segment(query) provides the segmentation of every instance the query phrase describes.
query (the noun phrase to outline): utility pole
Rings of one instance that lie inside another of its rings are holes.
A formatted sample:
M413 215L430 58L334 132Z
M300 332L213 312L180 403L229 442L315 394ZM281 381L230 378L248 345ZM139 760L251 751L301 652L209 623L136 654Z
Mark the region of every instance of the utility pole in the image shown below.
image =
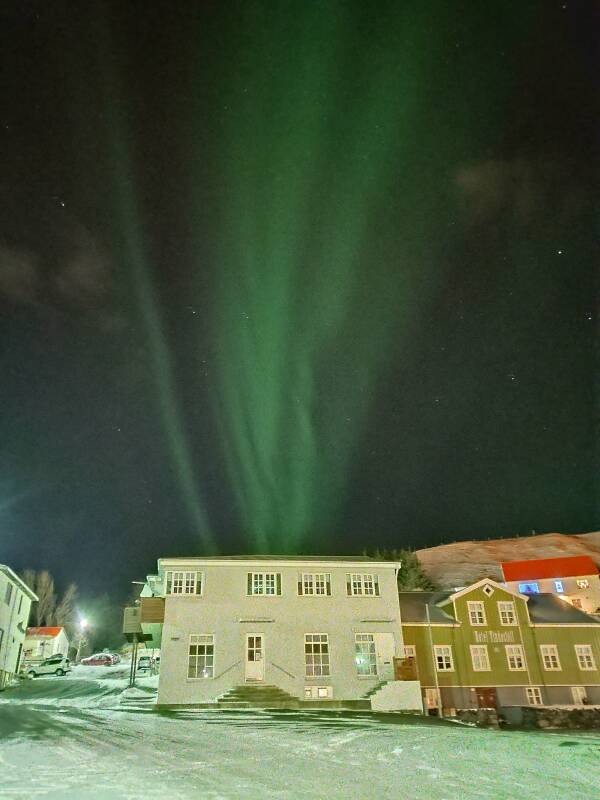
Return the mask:
M426 601L425 605L427 625L429 643L432 662L435 685L438 704L438 714L439 718L443 718L443 708L441 695L440 691L437 667L437 662L434 649L432 634L429 607L428 603Z

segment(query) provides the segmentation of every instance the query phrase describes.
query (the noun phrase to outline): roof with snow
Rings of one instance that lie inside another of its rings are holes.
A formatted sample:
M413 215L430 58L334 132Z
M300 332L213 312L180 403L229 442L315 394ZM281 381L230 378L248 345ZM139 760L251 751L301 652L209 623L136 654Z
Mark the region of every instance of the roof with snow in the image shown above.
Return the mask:
M448 624L460 625L459 621L450 614L445 612L440 606L452 596L452 592L448 591L431 592L417 591L399 592L400 609L402 625L419 624L427 623L427 606L429 610L429 620L432 625ZM577 609L569 603L550 593L530 594L524 598L527 604L530 619L533 624L553 624L600 625L600 619Z
M6 575L11 582L20 588L22 592L34 602L38 600L37 596L11 568L4 564L0 564L0 572Z
M60 626L47 626L45 627L28 627L26 635L27 637L50 638L55 638L65 629Z
M506 581L523 581L541 579L551 579L592 575L600 573L598 567L590 556L565 557L509 562L502 562L501 567Z

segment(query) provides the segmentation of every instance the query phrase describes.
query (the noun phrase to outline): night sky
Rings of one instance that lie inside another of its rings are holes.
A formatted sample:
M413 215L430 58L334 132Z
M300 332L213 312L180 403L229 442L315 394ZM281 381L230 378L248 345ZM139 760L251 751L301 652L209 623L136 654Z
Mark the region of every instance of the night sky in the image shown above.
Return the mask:
M597 418L598 291L593 212L598 120L597 3L580 0L357 2L32 2L7 0L0 11L0 154L0 560L16 568L49 568L61 583L74 579L85 593L125 597L162 555L253 552L350 554L378 546L401 547L541 531L579 532L599 528Z

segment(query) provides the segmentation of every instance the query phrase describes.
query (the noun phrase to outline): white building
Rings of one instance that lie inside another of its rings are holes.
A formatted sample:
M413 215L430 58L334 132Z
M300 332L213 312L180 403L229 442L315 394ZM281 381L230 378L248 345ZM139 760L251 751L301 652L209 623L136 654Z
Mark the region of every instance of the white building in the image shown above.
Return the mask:
M551 593L570 603L575 607L589 614L600 614L600 579L599 568L589 556L568 556L564 557L510 562L501 563L504 580L507 587L522 594Z
M157 576L150 576L140 599L140 621L144 633L149 628L156 645L161 645L161 667L158 696L159 705L194 705L254 702L258 704L294 707L326 703L343 706L422 710L420 691L417 681L395 680L395 660L404 655L397 585L398 563L359 558L242 556L238 557L160 559ZM158 637L157 626L163 627Z
M27 629L23 650L23 660L28 663L36 663L57 654L61 654L68 658L69 648L69 641L64 628L60 626L48 626L44 627L31 627Z
M29 615L32 602L37 601L37 597L29 588L8 566L0 564L0 689L4 688L9 679L17 673L19 668Z

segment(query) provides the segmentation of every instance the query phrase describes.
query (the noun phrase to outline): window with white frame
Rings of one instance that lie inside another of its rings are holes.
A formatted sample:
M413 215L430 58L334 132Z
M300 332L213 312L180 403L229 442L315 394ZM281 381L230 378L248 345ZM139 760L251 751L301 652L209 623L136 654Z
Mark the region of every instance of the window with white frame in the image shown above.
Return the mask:
M273 596L281 595L281 573L261 572L252 572L247 574L247 595Z
M298 576L298 594L306 596L331 596L331 578L330 574L324 573L303 573Z
M510 601L498 601L498 611L501 625L506 626L513 626L517 624L514 602Z
M468 612L470 624L474 626L479 626L486 625L486 620L484 604L482 601L467 601Z
M559 658L557 645L551 644L553 645L541 645L540 648L544 669L548 671L557 671L561 670L561 667Z
M564 591L563 581L561 580L555 580L554 583L555 591L559 593L563 593Z
M315 677L330 676L330 671L328 634L305 634L305 655L306 677Z
M437 671L441 672L454 671L454 667L451 646L436 645L434 648L434 652Z
M380 596L378 576L373 574L353 573L346 574L347 596Z
M508 667L510 671L521 671L526 669L524 654L522 645L505 645Z
M194 571L167 571L165 577L165 593L168 595L201 595L203 591L203 573Z
M526 687L526 695L527 701L529 705L542 705L542 698L541 689L538 687Z
M573 606L574 607L580 609L584 608L583 607L581 599L573 597L574 598L570 598L570 601Z
M403 647L404 653L404 657L407 658L416 658L416 646L414 645L406 645L406 643Z
M576 581L578 588L579 588L586 589L584 588L589 588L589 580L587 579L579 579Z
M491 669L490 665L487 645L471 645L470 648L473 670L478 672L483 671L488 671Z
M595 660L593 655L592 646L588 644L579 644L575 646L575 650L579 667L582 671L592 671L596 669Z
M213 635L199 634L191 634L189 640L188 663L188 678L197 679L214 678L214 639Z
M355 635L355 660L357 668L357 674L360 676L377 676L377 665L375 639L373 634L360 633Z

